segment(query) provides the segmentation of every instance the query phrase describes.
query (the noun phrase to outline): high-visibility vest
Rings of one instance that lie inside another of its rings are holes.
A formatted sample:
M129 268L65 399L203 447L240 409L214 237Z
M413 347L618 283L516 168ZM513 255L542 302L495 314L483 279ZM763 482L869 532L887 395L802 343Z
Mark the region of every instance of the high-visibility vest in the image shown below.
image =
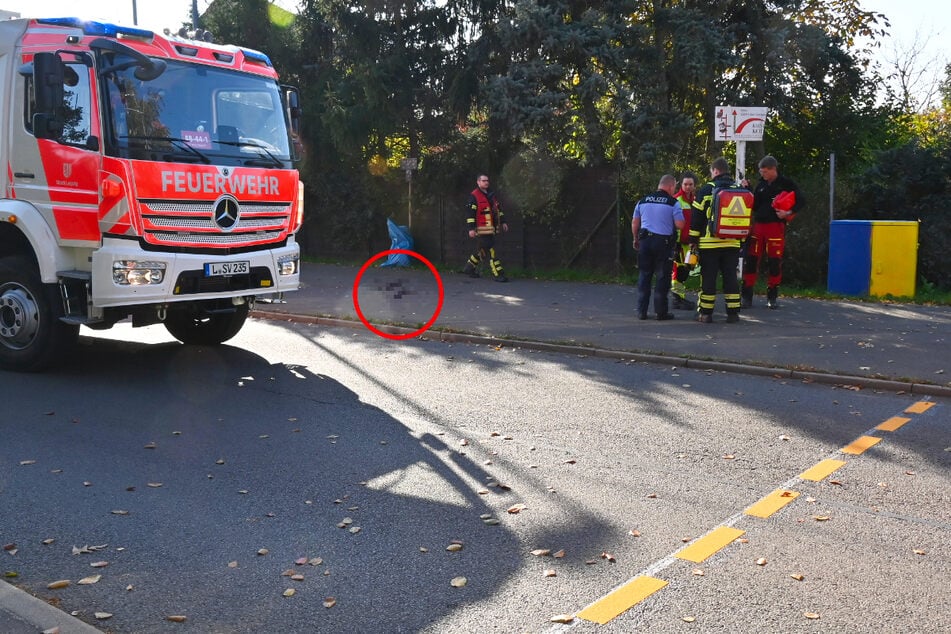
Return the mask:
M471 193L476 201L475 209L471 210L474 214L476 232L480 235L490 235L498 232L500 223L500 209L498 201L494 195L490 199L481 189L477 188Z

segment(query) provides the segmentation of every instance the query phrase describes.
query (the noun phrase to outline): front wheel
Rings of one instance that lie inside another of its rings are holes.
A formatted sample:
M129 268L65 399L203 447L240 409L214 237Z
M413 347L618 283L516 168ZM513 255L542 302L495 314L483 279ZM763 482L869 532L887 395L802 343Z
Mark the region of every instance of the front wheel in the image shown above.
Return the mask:
M238 333L244 324L249 313L249 304L245 303L220 312L204 311L200 309L170 310L167 315L164 324L169 333L183 343L193 345L217 345L230 339Z
M0 260L0 367L8 370L34 372L45 370L76 341L79 327L59 321L63 311L56 284L43 284L31 259L21 256L10 256Z

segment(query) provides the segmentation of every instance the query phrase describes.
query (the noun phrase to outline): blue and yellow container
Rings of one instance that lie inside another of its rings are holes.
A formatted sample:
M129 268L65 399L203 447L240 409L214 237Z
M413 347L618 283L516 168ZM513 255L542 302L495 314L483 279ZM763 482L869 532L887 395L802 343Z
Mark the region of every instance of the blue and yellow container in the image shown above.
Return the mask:
M829 292L846 295L867 296L915 296L919 223L915 221L840 220L831 222L828 285Z

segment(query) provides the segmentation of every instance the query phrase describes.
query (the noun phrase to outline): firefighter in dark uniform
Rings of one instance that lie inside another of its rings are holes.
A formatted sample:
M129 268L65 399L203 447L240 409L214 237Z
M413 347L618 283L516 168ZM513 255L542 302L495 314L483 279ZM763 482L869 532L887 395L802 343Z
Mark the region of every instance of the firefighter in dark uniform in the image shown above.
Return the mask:
M743 308L751 308L753 304L753 293L758 274L759 263L765 257L767 268L767 306L771 309L778 309L778 292L782 277L782 261L785 243L785 227L802 208L805 199L794 181L778 172L778 161L772 156L767 155L760 160L758 166L761 178L753 191L753 228L747 243L747 253L744 259L743 284L741 303ZM793 202L789 205L780 204L780 193L792 192Z
M718 187L728 187L734 185L734 179L729 175L730 167L725 157L719 157L712 162L710 172L713 179L698 190L694 203L691 220L690 241L692 248L699 249L699 260L701 280L701 290L699 295L697 321L711 324L717 290L717 278L722 275L723 290L727 313L727 323L739 322L740 292L737 270L739 262L740 240L731 238L720 238L710 235L708 216L712 211L714 190Z
M496 232L509 230L496 194L489 189L489 177L483 174L478 176L477 187L470 193L467 209L467 223L469 237L477 239L478 251L469 257L463 272L472 277L479 277L478 267L487 258L493 279L499 282L509 282L504 273L502 265L496 254L494 244Z
M673 196L676 189L676 179L670 174L661 177L656 192L641 199L635 206L632 221L633 246L638 252L638 296L637 303L638 319L646 320L651 294L652 280L656 274L656 284L653 290L654 308L657 320L667 320L675 318L669 311L668 298L671 282L673 250L677 248L677 236L685 224L681 203Z

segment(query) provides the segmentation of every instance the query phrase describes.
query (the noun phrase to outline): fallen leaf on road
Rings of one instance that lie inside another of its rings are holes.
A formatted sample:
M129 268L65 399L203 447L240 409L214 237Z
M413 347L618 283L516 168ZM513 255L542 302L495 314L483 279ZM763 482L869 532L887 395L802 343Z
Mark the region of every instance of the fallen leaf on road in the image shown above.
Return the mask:
M72 547L72 555L83 554L89 554L96 551L102 550L108 547L108 544L103 544L101 545L96 545L92 546L84 545L82 548L78 548L75 546Z
M543 573L545 577L553 577L557 576L557 574L555 570L551 569L546 569Z
M257 555L262 556L266 556L269 552L269 550L265 548L262 548L257 551Z
M557 623L565 624L573 622L574 616L570 614L560 614L551 617L550 622Z
M817 613L811 612L805 612L804 615L807 619L819 619L820 617L821 616Z
M101 568L105 567L109 565L109 561L97 561L99 562L94 562L89 565L92 567L97 568Z
M550 554L551 553L550 549L538 549L531 551L531 554L537 556L546 556Z
M694 569L691 573L695 576L704 576L705 574L703 570L701 569Z
M507 511L510 514L517 514L526 509L528 506L522 503L518 503L508 508Z
M823 521L827 521L831 519L830 516L818 515L819 516L814 516L814 520L822 522Z
M925 555L926 553L926 551L920 549L916 549L912 552L917 555Z
M328 609L333 608L336 604L336 599L333 597L327 597L323 602L323 606Z
M800 574L796 573L798 574L791 574L790 577L798 581L802 581L805 579L804 575Z
M144 448L149 449L154 449L157 447L156 443L152 442L150 442L144 446Z
M104 612L95 612L94 615L96 619L102 620L106 620L112 617L113 615L112 613Z
M186 621L187 617L184 615L170 615L165 618L171 622L182 623Z
M601 554L601 558L606 560L611 563L615 563L617 561L616 560L615 556L607 552L602 552Z
M450 582L451 587L459 588L464 587L467 583L467 578L462 576L453 578Z
M97 583L101 579L101 575L96 575L88 576L81 579L76 584L83 585L89 585Z
M71 582L68 580L59 580L48 584L47 588L52 590L65 588L69 586Z
M227 564L229 568L237 568L238 566L238 562L236 561L232 561Z
M295 595L297 591L291 588L287 588L282 594L283 597L291 597Z
M457 552L462 550L463 546L462 544L455 543L451 543L453 544L448 545L446 549L447 551L452 552Z
M553 557L559 559L564 557L566 553L564 549L558 551L553 554Z
M756 560L756 564L760 566L765 566L768 562L766 558L760 558Z
M115 515L128 515L129 511L128 510L116 509L117 510L112 510L111 513Z
M681 619L685 622L690 623L695 622L696 618L692 616L685 616Z

